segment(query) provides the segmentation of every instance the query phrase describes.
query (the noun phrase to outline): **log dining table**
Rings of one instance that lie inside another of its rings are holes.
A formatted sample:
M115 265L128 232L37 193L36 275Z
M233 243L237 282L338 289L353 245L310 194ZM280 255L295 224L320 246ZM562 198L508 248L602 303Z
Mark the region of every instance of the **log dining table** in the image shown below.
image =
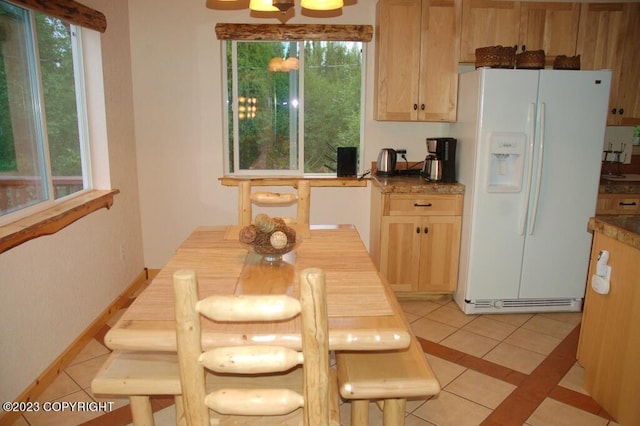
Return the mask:
M325 269L329 325L329 344L331 350L364 351L407 348L412 338L397 300L386 283L380 278L356 229L350 225L327 226L313 226L310 233L294 251L284 255L282 262L268 263L238 242L236 229L232 227L199 227L178 247L175 254L131 305L116 324L105 336L105 344L112 349L176 351L176 345L172 275L178 269L192 269L196 271L200 298L215 294L268 294L281 293L298 296L298 273L309 266ZM203 348L221 345L274 344L301 349L299 317L292 320L263 324L202 322Z

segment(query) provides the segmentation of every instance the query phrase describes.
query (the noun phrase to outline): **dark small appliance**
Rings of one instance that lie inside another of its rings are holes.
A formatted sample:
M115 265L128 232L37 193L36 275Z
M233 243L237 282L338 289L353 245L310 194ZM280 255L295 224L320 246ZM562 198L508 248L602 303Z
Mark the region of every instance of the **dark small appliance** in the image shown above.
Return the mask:
M337 147L337 177L353 177L357 176L357 164L358 160L357 155L357 147Z
M447 183L453 183L457 182L456 177L456 169L455 164L457 140L454 138L427 138L426 143L428 152L423 169L423 176L429 180Z

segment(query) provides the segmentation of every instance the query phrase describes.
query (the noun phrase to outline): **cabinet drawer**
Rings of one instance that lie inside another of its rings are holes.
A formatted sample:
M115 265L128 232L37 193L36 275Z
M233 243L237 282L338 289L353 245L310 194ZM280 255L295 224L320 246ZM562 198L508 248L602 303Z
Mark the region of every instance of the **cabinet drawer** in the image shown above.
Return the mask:
M615 215L624 214L640 214L640 194L600 194L597 201L596 214L604 215L611 214Z
M427 194L423 195L407 194L390 194L387 197L383 214L387 216L401 216L406 215L410 216L431 215L461 215L463 198L461 194L451 195L447 194L443 195L437 195Z

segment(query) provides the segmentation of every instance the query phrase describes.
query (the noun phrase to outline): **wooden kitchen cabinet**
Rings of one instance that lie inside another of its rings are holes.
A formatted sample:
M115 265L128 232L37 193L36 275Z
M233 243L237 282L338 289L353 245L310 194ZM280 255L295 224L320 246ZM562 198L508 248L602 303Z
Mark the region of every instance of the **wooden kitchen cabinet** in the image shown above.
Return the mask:
M640 311L637 307L640 302L640 248L635 248L617 238L613 238L602 232L594 232L594 237L577 354L577 360L584 369L584 387L592 398L621 425L640 425L640 411L638 407L638 397L640 393L640 374L638 368L640 357ZM596 272L596 264L598 255L601 250L607 250L609 254L609 266L611 266L610 289L609 294L599 294L592 289L592 277ZM628 236L629 242L635 238Z
M456 120L457 90L457 79L461 7L460 0L380 0L377 5L376 26L376 52L374 106L374 116L376 120L399 121L421 121L452 122Z
M386 278L393 290L399 292L426 293L453 293L457 285L459 254L461 230L462 194L408 194L382 193L372 189L371 249L372 257L382 275Z
M640 124L640 74L638 70L640 66L640 11L640 2L632 3L586 3L582 5L577 45L577 53L581 55L581 68L586 70L599 69L612 69L611 95L607 124L628 126Z
M499 45L508 46L513 46L518 43L521 7L521 2L513 2L486 0L463 0L461 43L461 51L460 56L461 62L470 63L475 63L475 52L476 48Z
M494 45L513 46L517 44L519 53L523 46L529 51L544 49L546 56L546 64L550 66L557 55L574 56L580 16L580 3L532 2L513 2L489 0L463 0L461 50L461 62L475 63L475 49Z
M640 194L632 193L612 193L610 194L599 194L597 199L596 210L596 215L636 215L640 214Z

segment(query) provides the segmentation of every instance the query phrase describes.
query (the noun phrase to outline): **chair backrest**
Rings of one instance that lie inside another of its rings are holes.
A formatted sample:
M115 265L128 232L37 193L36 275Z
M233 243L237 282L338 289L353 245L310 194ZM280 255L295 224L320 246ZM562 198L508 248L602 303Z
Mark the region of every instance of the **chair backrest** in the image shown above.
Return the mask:
M330 416L330 395L329 353L325 279L324 271L317 268L307 268L299 274L300 300L282 295L212 296L198 301L196 273L190 270L181 270L174 273L173 280L174 284L177 342L186 421L190 425L209 425L209 408L223 415L263 416L285 414L301 407L305 425L310 426L328 424ZM301 351L275 346L253 345L215 348L202 351L200 321L202 316L215 321L252 322L261 321L275 321L293 318L299 314L301 318ZM303 381L302 394L295 393L288 389L261 389L257 395L254 389L223 389L207 394L205 380L206 369L218 373L241 375L284 372L302 363Z
M297 180L291 186L297 189L296 193L279 193L264 191L253 191L251 181L249 180L239 181L239 202L238 206L239 218L239 226L245 226L250 225L253 217L252 208L253 204L263 205L280 206L297 204L297 209L296 218L286 221L297 224L307 229L309 228L310 203L310 180Z

